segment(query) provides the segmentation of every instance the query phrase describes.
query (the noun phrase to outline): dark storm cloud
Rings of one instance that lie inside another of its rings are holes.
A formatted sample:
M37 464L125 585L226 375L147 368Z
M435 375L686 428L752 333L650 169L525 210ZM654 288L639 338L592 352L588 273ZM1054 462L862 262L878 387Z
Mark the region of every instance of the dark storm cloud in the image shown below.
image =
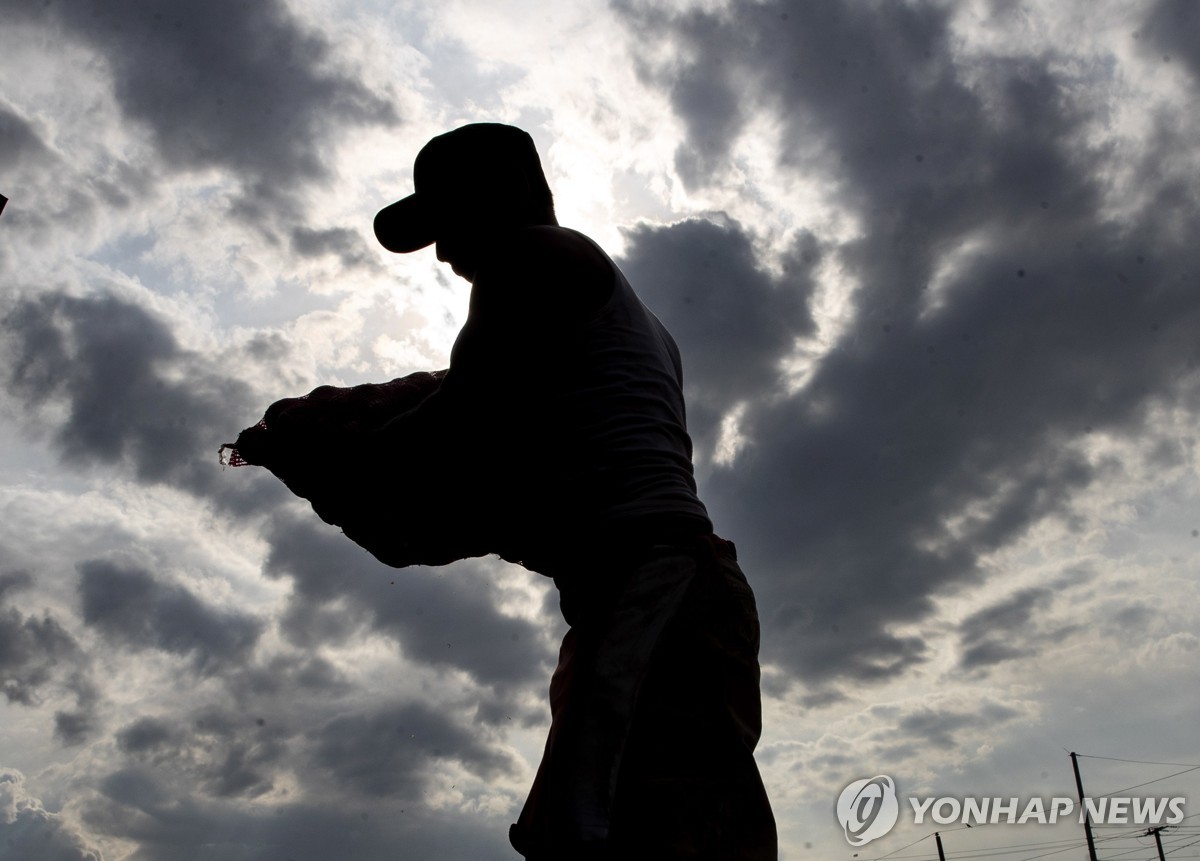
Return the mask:
M147 570L100 560L81 563L79 588L84 622L104 635L109 641L139 649L156 649L178 655L191 657L198 671L208 675L217 672L228 664L243 662L253 650L263 629L263 623L255 617L241 613L220 611L207 605L182 586L160 582Z
M869 734L868 740L877 747L875 756L896 759L918 756L932 748L955 749L965 743L959 737L965 733L986 734L995 732L999 726L1021 717L1026 713L1022 709L985 698L968 709L947 705L921 705L911 708L898 708L891 706L876 707L871 710L886 726Z
M45 152L45 146L37 132L28 121L8 107L0 103L0 170L13 171L25 157L41 157ZM10 188L5 188L10 195L15 191Z
M480 817L448 816L412 803L399 808L392 800L380 804L346 799L319 786L307 797L261 805L248 804L242 799L198 799L186 791L177 792L142 768L132 767L106 777L98 784L99 795L82 801L83 815L88 828L97 833L128 840L133 834L139 845L138 857L160 861L195 861L198 857L228 861L260 861L265 858L304 861L349 858L355 859L436 858L445 861L475 861L504 858L512 853L497 835L495 822L480 822Z
M288 696L299 691L305 696L319 696L326 699L333 699L352 690L352 685L337 667L319 655L305 653L298 655L281 654L272 656L260 664L248 665L226 673L223 680L238 702L248 703L279 695Z
M677 13L619 2L635 37L669 41L678 49L674 60L642 69L645 79L665 89L691 134L679 147L694 184L720 178L742 128L727 117L768 111L783 127L780 169L821 175L833 189L831 201L860 221L860 239L823 249L858 287L850 326L796 397L780 401L773 373L742 387L751 405L741 424L751 442L731 469L714 471L704 491L719 526L738 541L763 607L766 656L819 686L846 677L863 680L896 676L926 657L924 640L893 628L931 612L930 595L949 584L980 579L980 556L1015 541L1037 520L1063 512L1072 498L1123 467L1084 456L1088 433L1099 431L1153 438L1146 411L1157 404L1197 405L1200 260L1182 224L1197 225L1196 196L1185 194L1172 171L1196 145L1165 133L1132 160L1142 164L1149 207L1119 222L1106 214L1111 152L1093 147L1088 130L1111 110L1103 80L1070 78L1055 56L982 59L967 73L951 45L947 6L939 4L748 3L735 14ZM669 229L643 230L635 247L640 260L661 256L657 272L690 271L708 249L702 242L672 242ZM730 376L762 374L762 352L737 352L717 339L721 371L690 374L703 403L707 375L718 392ZM770 308L755 310L740 343L787 343ZM701 87L736 93L738 108L713 111L687 95ZM662 307L668 328L687 332L691 309ZM983 638L974 663L1003 659L1004 642ZM764 294L751 265L739 267L747 302ZM742 282L730 281L728 302L737 303ZM793 293L809 297L810 287L796 278Z
M12 769L0 768L0 809L6 812L0 816L0 857L15 859L36 859L40 861L102 861L102 854L64 822L61 816L46 810L39 799L29 797L24 786L24 775Z
M9 606L9 596L33 586L34 580L28 573L19 571L0 574L0 685L8 702L33 707L39 706L52 691L61 690L74 696L75 708L68 710L59 710L54 713L54 736L65 746L81 745L97 727L96 708L101 694L92 680L90 664L75 638L47 611L40 618L24 614L14 606Z
M373 252L364 242L361 233L345 228L312 229L304 227L295 227L291 233L291 246L293 251L305 257L315 258L327 255L336 256L346 268L377 266Z
M8 595L27 589L33 584L33 578L27 571L8 571L0 574L0 601L5 601Z
M743 131L742 119L764 108L778 112L786 124L785 137L794 151L780 154L785 164L817 148L834 162L870 163L875 195L903 178L892 173L901 161L911 162L925 148L912 145L918 141L932 145L970 96L955 80L947 56L945 11L930 4L887 4L880 8L845 2L737 4L737 14L709 13L699 10L676 14L661 8L619 0L613 4L641 37L669 35L680 48L680 57L662 67L642 66L642 76L666 90L689 132L676 157L690 162L698 152L709 172L692 177L697 185L728 169L731 148ZM691 93L718 92L718 109ZM942 140L943 147L952 151L955 142ZM839 171L828 170L825 177L837 179Z
M52 406L54 444L68 463L79 466L127 464L140 482L168 484L214 500L236 512L245 512L265 498L282 498L277 482L225 481L214 466L217 447L247 423L255 408L249 385L216 372L203 358L181 348L167 324L136 305L110 295L77 297L55 292L19 301L0 321L0 334L7 361L6 382L8 391L28 408Z
M407 704L370 713L337 717L315 733L314 761L343 785L368 795L415 799L419 797L430 777L429 773L435 760L451 759L459 762L469 771L486 780L516 774L517 766L511 755L482 741L478 729L460 727L445 715L421 704Z
M1037 587L1022 590L1002 601L980 610L965 619L960 626L960 633L966 643L973 643L998 632L1006 633L1019 631L1027 627L1035 608L1048 604L1052 594L1049 589Z
M327 640L337 641L366 626L398 641L407 659L466 670L481 684L509 686L542 677L551 655L535 624L497 612L498 592L469 561L444 570L417 567L401 570L387 569L337 531L312 517L299 520L280 514L268 534L271 549L264 570L270 576L291 578L295 588L282 626L285 634L296 644L311 648Z
M286 757L292 732L285 726L261 718L253 719L242 713L210 709L192 716L143 717L121 728L116 734L117 748L131 760L160 777L182 778L186 785L211 798L241 797L254 798L272 790L279 765Z
M41 700L40 691L59 673L62 664L77 661L80 656L79 645L54 617L46 613L41 618L26 616L15 607L0 603L0 679L7 702L25 705L37 705ZM32 585L32 578L23 572L14 572L0 575L0 600L9 592Z
M118 731L116 738L118 748L125 753L138 754L158 748L171 741L173 734L170 724L165 721L149 717L143 717Z
M746 232L736 222L694 219L665 227L640 226L627 233L628 246L620 266L648 306L668 324L683 356L690 430L699 448L710 451L722 415L742 401L759 397L779 380L780 362L792 352L796 338L812 333L813 323L807 305L813 285L809 274L820 258L814 237L801 233L784 263L784 276L779 281L760 269Z
M72 710L57 710L54 715L54 736L65 746L81 745L93 736L99 725L95 710L95 706L99 699L99 691L89 683L85 693L82 697L82 706Z
M13 198L4 213L4 223L16 244L31 247L44 246L56 236L70 235L75 245L92 242L101 211L128 211L136 199L144 199L152 189L154 168L140 161L132 164L115 153L79 172L76 162L58 148L54 139L54 126L43 117L36 121L0 100L0 171L4 172L2 192ZM8 261L0 257L0 269Z
M1200 7L1189 0L1159 0L1151 9L1138 36L1143 39L1143 45L1166 64L1178 58L1184 62L1195 80L1200 83Z
M62 34L91 46L106 58L112 73L115 95L126 118L149 129L166 164L177 169L227 168L243 182L242 212L252 219L267 219L278 202L292 200L297 184L328 176L327 145L350 128L398 122L387 94L374 93L349 71L340 68L328 39L307 29L281 1L218 0L203 4L164 4L133 0L81 0L69 3L18 2L5 5L11 23L52 22Z
M962 653L959 666L968 670L983 668L1032 653L1047 639L1061 638L1065 629L1050 632L1044 631L1035 616L1039 611L1043 613L1053 604L1055 592L1048 588L1034 587L1021 590L1009 597L971 615L960 624L959 631Z
M422 703L401 703L339 714L334 703L316 698L310 705L326 717L297 716L295 698L275 701L267 690L256 702L206 707L195 712L169 711L138 717L115 731L115 743L125 762L99 781L105 799L88 806L84 816L96 832L127 836L135 830L142 845L161 844L156 858L186 857L201 842L212 847L215 834L230 841L219 853L222 858L257 858L292 847L283 857L390 857L399 845L421 857L455 857L432 848L419 852L414 848L453 839L423 805L428 793L452 787L443 772L454 762L486 782L515 773L519 764L508 750L494 743L491 735ZM315 844L302 848L290 834L277 833L271 821L278 816L293 822L302 810L315 814L331 834L309 833ZM287 789L287 804L277 798L259 809L253 802L299 773L313 777ZM316 852L335 835L367 841L339 851ZM400 827L378 835L372 822L377 815ZM407 821L394 819L408 807ZM244 804L232 808L225 802L238 800Z
M966 729L992 731L1000 724L1005 723L1021 715L1022 711L991 701L985 701L976 709L961 711L952 709L940 710L928 708L921 708L903 715L894 726L887 730L888 741L894 741L896 733L909 736L921 742L923 748L929 745L951 750L957 746L956 734Z
M736 135L746 117L744 101L740 97L736 86L718 63L697 63L694 74L677 78L670 82L670 97L678 113L687 123L687 140L676 150L675 167L686 187L692 190L702 187L713 173L725 167L729 143Z

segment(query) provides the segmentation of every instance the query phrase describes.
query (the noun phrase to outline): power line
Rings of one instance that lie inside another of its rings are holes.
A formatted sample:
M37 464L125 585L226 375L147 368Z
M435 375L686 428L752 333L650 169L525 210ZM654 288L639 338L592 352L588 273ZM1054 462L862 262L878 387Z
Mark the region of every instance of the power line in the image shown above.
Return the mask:
M1152 846L1145 844L1114 854L1106 855L1106 860L1119 858L1122 856L1136 853L1152 851Z
M933 834L931 833L917 839L910 843L882 856L878 856L870 861L881 861L894 855L929 838Z
M1179 849L1183 849L1193 845L1200 844L1200 840L1197 840L1187 844L1177 847L1169 852L1165 852L1164 854L1172 854Z
M1023 861L1035 861L1038 859L1047 857L1077 848L1086 848L1086 842L1078 841L1073 845L1057 850L1045 853L1040 855L1030 856L1020 860Z
M1081 754L1076 754L1080 757L1139 764L1161 765L1174 766L1184 766L1200 768L1200 765L1192 763L1165 762L1145 761L1093 755Z
M1024 850L1057 847L1069 844L1073 846L1079 843L1078 839L1064 839L1059 840L1034 843L987 847L974 851L963 851L947 853L948 859L952 856L960 858L973 857L983 857L1002 854L1012 854Z
M1048 850L1039 854L1025 857L1022 861L1032 861L1075 849L1085 848L1085 843L1077 838L985 847L975 850L950 851L945 854L948 861L970 861L974 859L998 858L1035 850ZM1116 841L1138 840L1147 833L1141 828L1131 829L1127 826L1110 826L1123 828L1121 833L1109 834L1096 840L1097 844L1105 844L1104 859L1117 859L1141 852L1150 851L1151 847L1142 844L1125 850L1115 845ZM895 861L916 861L930 858L929 854L896 855L931 836L927 835L880 858L891 858ZM1200 839L1177 846L1173 845L1191 839L1193 834L1183 834L1168 842L1173 851L1197 844ZM1177 826L1169 826L1172 830ZM958 831L965 828L952 829Z
M1200 813L1194 813L1196 814L1191 814L1182 818L1180 821L1182 822L1200 815Z
M1010 855L1025 851L1043 849L1052 850L1049 854L1084 846L1083 840L1067 838L1058 840L983 847L975 850L966 850L950 851L946 853L947 860L962 861L969 859L997 857L1003 855ZM1124 825L1125 833L1109 835L1098 839L1096 843L1110 843L1114 841L1133 839L1146 833L1143 828L1131 829ZM885 856L890 857L895 861L909 861L928 858L927 854L893 855ZM895 851L900 852L931 836L931 834ZM966 830L961 828L953 830Z
M1144 827L1139 827L1129 831L1127 826L1113 826L1116 827L1122 827L1127 829L1125 833L1119 834L1114 834L1100 838L1099 842L1107 843L1115 840L1128 839L1134 839L1146 835L1146 831Z
M1022 850L1045 848L1061 845L1067 843L1077 844L1078 840L1058 840L1056 841L1038 842L1026 844L1013 844L996 847L986 847L979 850L968 850L950 851L946 853L947 859L960 859L978 857L993 854L1010 854ZM911 855L894 856L893 861L908 861L908 859L927 858L925 854ZM1005 850L998 853L997 850Z
M1200 765L1195 765L1178 772L1159 778L1132 786L1110 792L1100 796L1092 796L1101 798L1110 797L1118 793L1142 787L1178 776L1193 771L1200 770Z
M1085 845L1081 841L1075 840L1073 841L1063 841L1059 843L1050 843L1039 846L1035 845L1021 849L1008 849L997 851L984 850L974 853L955 854L953 857L957 859L972 859L993 858L1003 856L1015 855L1022 851L1041 848L1050 849L1056 852L1079 848ZM947 855L948 860L953 856Z

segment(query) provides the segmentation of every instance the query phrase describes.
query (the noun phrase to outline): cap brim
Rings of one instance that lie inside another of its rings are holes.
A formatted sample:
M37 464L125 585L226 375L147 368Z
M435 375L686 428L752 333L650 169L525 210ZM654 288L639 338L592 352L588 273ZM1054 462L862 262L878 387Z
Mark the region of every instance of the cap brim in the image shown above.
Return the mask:
M377 214L374 220L374 230L377 238L384 247L395 253L409 253L431 245L435 240L433 221L423 200L416 193L386 207Z

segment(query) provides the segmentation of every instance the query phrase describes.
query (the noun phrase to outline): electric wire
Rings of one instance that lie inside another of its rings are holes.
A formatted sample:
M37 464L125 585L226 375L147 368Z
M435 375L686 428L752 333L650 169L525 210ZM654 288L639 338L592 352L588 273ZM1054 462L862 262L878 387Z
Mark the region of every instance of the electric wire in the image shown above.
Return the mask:
M1093 795L1088 797L1099 798L1105 798L1110 797L1119 793L1149 785L1200 769L1200 765L1195 765L1184 770L1149 781L1109 792L1102 795Z
M1136 760L1077 753L1078 757L1088 758L1139 764L1179 766L1193 767L1200 768L1200 765L1193 763L1165 762L1147 761Z

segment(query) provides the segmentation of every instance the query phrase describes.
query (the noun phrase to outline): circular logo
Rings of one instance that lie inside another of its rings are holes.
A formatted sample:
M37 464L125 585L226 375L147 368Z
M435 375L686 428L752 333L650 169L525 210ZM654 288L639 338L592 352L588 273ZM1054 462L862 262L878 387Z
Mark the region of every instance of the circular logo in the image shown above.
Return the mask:
M886 775L879 775L869 779L862 779L852 782L841 792L836 805L837 816L843 827L847 841L854 847L862 846L888 833L898 820L898 803L896 797L894 780Z

